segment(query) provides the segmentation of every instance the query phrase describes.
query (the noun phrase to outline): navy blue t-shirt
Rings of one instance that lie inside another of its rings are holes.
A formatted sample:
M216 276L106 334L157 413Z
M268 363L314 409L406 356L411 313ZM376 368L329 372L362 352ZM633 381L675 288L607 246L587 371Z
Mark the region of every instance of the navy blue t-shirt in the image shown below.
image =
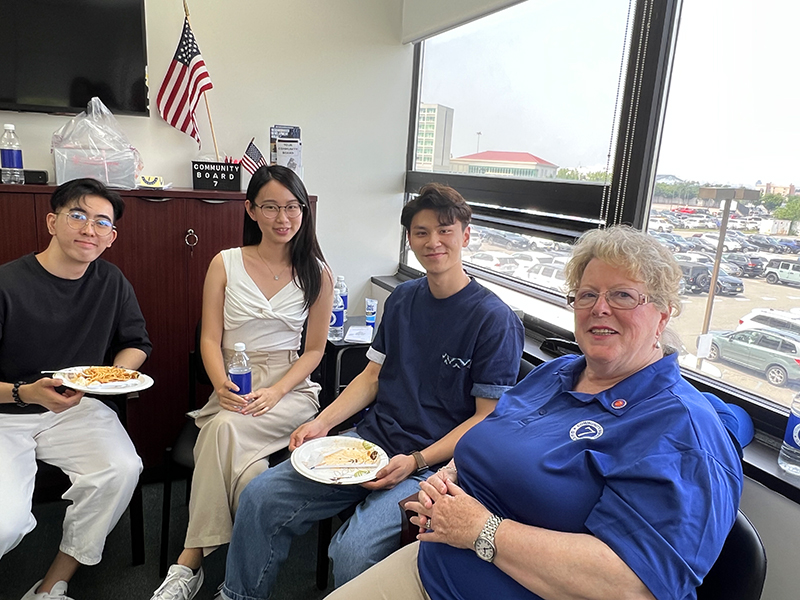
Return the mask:
M636 574L658 600L695 599L695 590L718 556L735 519L743 484L741 466L734 444L710 403L681 376L675 355L666 356L609 389L594 395L571 391L585 366L584 357L566 356L541 365L501 398L495 411L461 437L454 454L460 486L492 512L521 523L562 532L591 534L606 543ZM473 551L436 543L420 543L418 564L422 583L433 600L502 598L507 600L539 598L492 564L481 560Z
M523 345L524 331L520 320L509 307L494 294L473 280L463 289L446 299L437 299L431 294L426 277L400 284L386 301L382 321L367 357L382 364L376 401L357 428L358 435L381 446L391 455L405 454L428 447L475 413L475 397L498 398L516 382Z

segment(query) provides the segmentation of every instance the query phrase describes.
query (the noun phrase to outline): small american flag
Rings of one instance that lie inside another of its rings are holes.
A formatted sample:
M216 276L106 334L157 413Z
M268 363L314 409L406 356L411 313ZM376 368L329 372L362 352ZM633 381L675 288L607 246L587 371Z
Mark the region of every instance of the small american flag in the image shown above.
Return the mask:
M202 93L214 88L187 18L185 19L182 34L178 47L157 95L157 105L159 113L167 123L192 137L201 145L195 117L196 106Z
M260 151L251 140L243 156L241 163L248 172L252 174L259 168L263 166L267 166L267 161Z

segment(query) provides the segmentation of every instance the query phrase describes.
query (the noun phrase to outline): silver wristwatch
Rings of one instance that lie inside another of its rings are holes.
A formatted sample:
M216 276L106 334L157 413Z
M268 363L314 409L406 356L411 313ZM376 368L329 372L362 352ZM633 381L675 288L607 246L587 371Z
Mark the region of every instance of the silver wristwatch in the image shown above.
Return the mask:
M503 518L496 515L492 514L487 520L480 534L474 543L474 549L478 557L488 562L493 562L496 554L496 547L494 541L496 531Z

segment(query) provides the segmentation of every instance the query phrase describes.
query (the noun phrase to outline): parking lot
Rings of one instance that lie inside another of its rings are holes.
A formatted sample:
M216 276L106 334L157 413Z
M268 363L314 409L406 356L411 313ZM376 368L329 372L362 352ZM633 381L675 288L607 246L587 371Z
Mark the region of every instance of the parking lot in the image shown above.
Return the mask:
M756 308L770 308L787 311L800 306L800 287L768 284L763 277L754 278L742 277L744 284L744 293L733 296L718 296L714 298L709 331L735 330L740 319ZM728 383L767 398L785 406L789 406L793 396L800 387L799 382L791 382L787 387L777 387L769 383L763 374L720 360L706 365L702 370L715 374ZM679 334L687 352L695 355L697 337L701 333L708 297L706 293L696 294L687 293L682 297L683 313L672 321L672 327ZM480 246L480 251L509 256L520 249L510 249L486 240ZM796 255L779 255L766 252L756 253L768 260L779 256L790 261L798 260ZM676 231L677 235L691 235L693 231ZM467 263L472 252L465 250L464 257ZM540 247L537 252L543 251Z

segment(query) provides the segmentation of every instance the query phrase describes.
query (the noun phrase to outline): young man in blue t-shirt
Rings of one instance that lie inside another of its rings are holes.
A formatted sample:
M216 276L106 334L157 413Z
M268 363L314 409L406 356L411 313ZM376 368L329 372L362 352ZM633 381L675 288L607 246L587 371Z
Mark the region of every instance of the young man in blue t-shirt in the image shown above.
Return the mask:
M471 210L458 192L446 186L431 184L422 188L418 196L404 207L401 218L411 248L427 273L426 277L400 284L387 300L381 324L368 354L369 364L331 405L292 434L290 449L327 434L331 429L375 402L355 430L359 437L382 446L391 458L387 466L378 471L374 480L358 486L337 486L314 482L297 473L287 461L252 480L241 496L227 562L227 573L222 595L230 600L268 598L281 563L286 559L292 537L306 531L312 523L358 503L354 516L344 523L331 542L329 553L334 562L335 585L339 586L399 548L402 515L397 502L418 490L418 483L451 458L456 443L467 430L492 412L501 394L515 384L524 336L520 320L498 297L468 277L462 268L461 251L469 243Z

